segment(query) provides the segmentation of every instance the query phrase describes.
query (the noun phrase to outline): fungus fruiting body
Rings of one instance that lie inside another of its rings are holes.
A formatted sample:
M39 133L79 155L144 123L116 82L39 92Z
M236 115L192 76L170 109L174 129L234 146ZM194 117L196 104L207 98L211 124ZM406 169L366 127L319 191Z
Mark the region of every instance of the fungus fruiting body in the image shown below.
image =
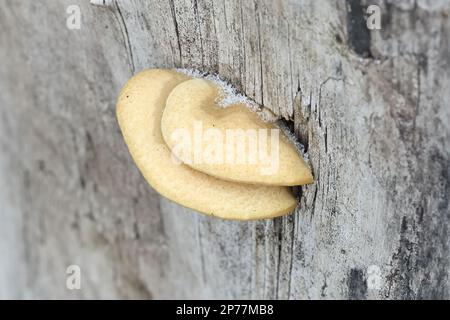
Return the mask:
M119 96L116 110L118 122L130 153L141 172L150 185L163 196L182 205L207 214L227 219L245 220L269 218L279 216L290 212L296 207L296 200L287 187L258 185L232 182L217 178L199 171L184 164L175 162L171 151L164 140L161 131L161 120L168 96L176 86L188 81L190 77L172 70L154 69L140 72L134 76L126 83Z
M204 79L194 79L184 82L173 89L167 100L161 123L162 134L166 143L182 161L197 170L224 180L261 185L294 186L310 183L314 180L309 168L299 154L295 146L275 124L265 122L241 102L235 103L224 108L218 105L221 96L220 87L212 81Z

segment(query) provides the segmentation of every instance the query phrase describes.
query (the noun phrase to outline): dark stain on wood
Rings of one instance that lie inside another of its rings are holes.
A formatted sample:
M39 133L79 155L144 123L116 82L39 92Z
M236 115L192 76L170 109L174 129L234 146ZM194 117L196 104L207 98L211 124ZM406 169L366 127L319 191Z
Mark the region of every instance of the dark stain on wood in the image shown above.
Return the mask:
M367 285L365 277L363 270L356 268L352 268L349 273L347 279L348 295L348 299L355 300L359 300L366 299L367 295Z
M365 16L365 6L362 5L361 0L347 0L347 21L348 45L359 55L365 58L372 58L372 55L370 47L371 45L371 37L370 30L367 28Z

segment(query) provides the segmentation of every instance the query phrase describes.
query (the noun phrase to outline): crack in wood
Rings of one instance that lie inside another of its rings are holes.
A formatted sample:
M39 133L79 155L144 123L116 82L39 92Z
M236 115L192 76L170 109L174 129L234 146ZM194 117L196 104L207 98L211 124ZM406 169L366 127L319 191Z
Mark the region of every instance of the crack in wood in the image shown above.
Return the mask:
M120 21L123 28L123 36L129 53L131 69L132 74L134 74L136 70L134 62L133 52L131 44L131 42L127 27L124 16L123 15L117 0L114 0L114 4L119 16Z

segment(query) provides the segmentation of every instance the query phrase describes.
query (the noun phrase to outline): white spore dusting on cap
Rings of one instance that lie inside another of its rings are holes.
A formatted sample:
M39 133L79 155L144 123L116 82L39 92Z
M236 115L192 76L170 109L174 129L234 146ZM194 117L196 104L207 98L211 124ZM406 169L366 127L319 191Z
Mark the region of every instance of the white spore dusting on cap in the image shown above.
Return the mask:
M188 69L180 68L175 71L185 74L190 77L195 78L204 78L213 82L221 89L221 94L216 100L217 105L224 108L240 103L245 106L255 113L265 122L270 122L272 123L280 119L272 111L266 108L247 98L245 95L238 93L236 89L231 85L222 79L218 75L206 74L194 69Z
M176 72L182 73L190 77L195 78L202 78L206 77L207 74L205 73L199 72L201 71L194 69L178 68L174 70L178 71Z

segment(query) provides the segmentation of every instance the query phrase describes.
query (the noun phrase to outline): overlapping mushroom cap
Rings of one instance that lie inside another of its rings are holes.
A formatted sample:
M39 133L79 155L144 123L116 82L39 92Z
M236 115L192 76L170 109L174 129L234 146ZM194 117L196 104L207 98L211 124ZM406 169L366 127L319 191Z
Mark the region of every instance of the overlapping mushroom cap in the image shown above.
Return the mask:
M221 96L220 87L212 81L204 79L193 79L184 82L173 89L167 100L161 123L161 128L164 139L167 144L183 162L195 169L221 179L237 182L268 185L287 186L303 185L313 181L310 170L299 154L296 148L276 125L264 122L253 112L248 109L243 103L238 103L225 107L220 107L218 103Z

